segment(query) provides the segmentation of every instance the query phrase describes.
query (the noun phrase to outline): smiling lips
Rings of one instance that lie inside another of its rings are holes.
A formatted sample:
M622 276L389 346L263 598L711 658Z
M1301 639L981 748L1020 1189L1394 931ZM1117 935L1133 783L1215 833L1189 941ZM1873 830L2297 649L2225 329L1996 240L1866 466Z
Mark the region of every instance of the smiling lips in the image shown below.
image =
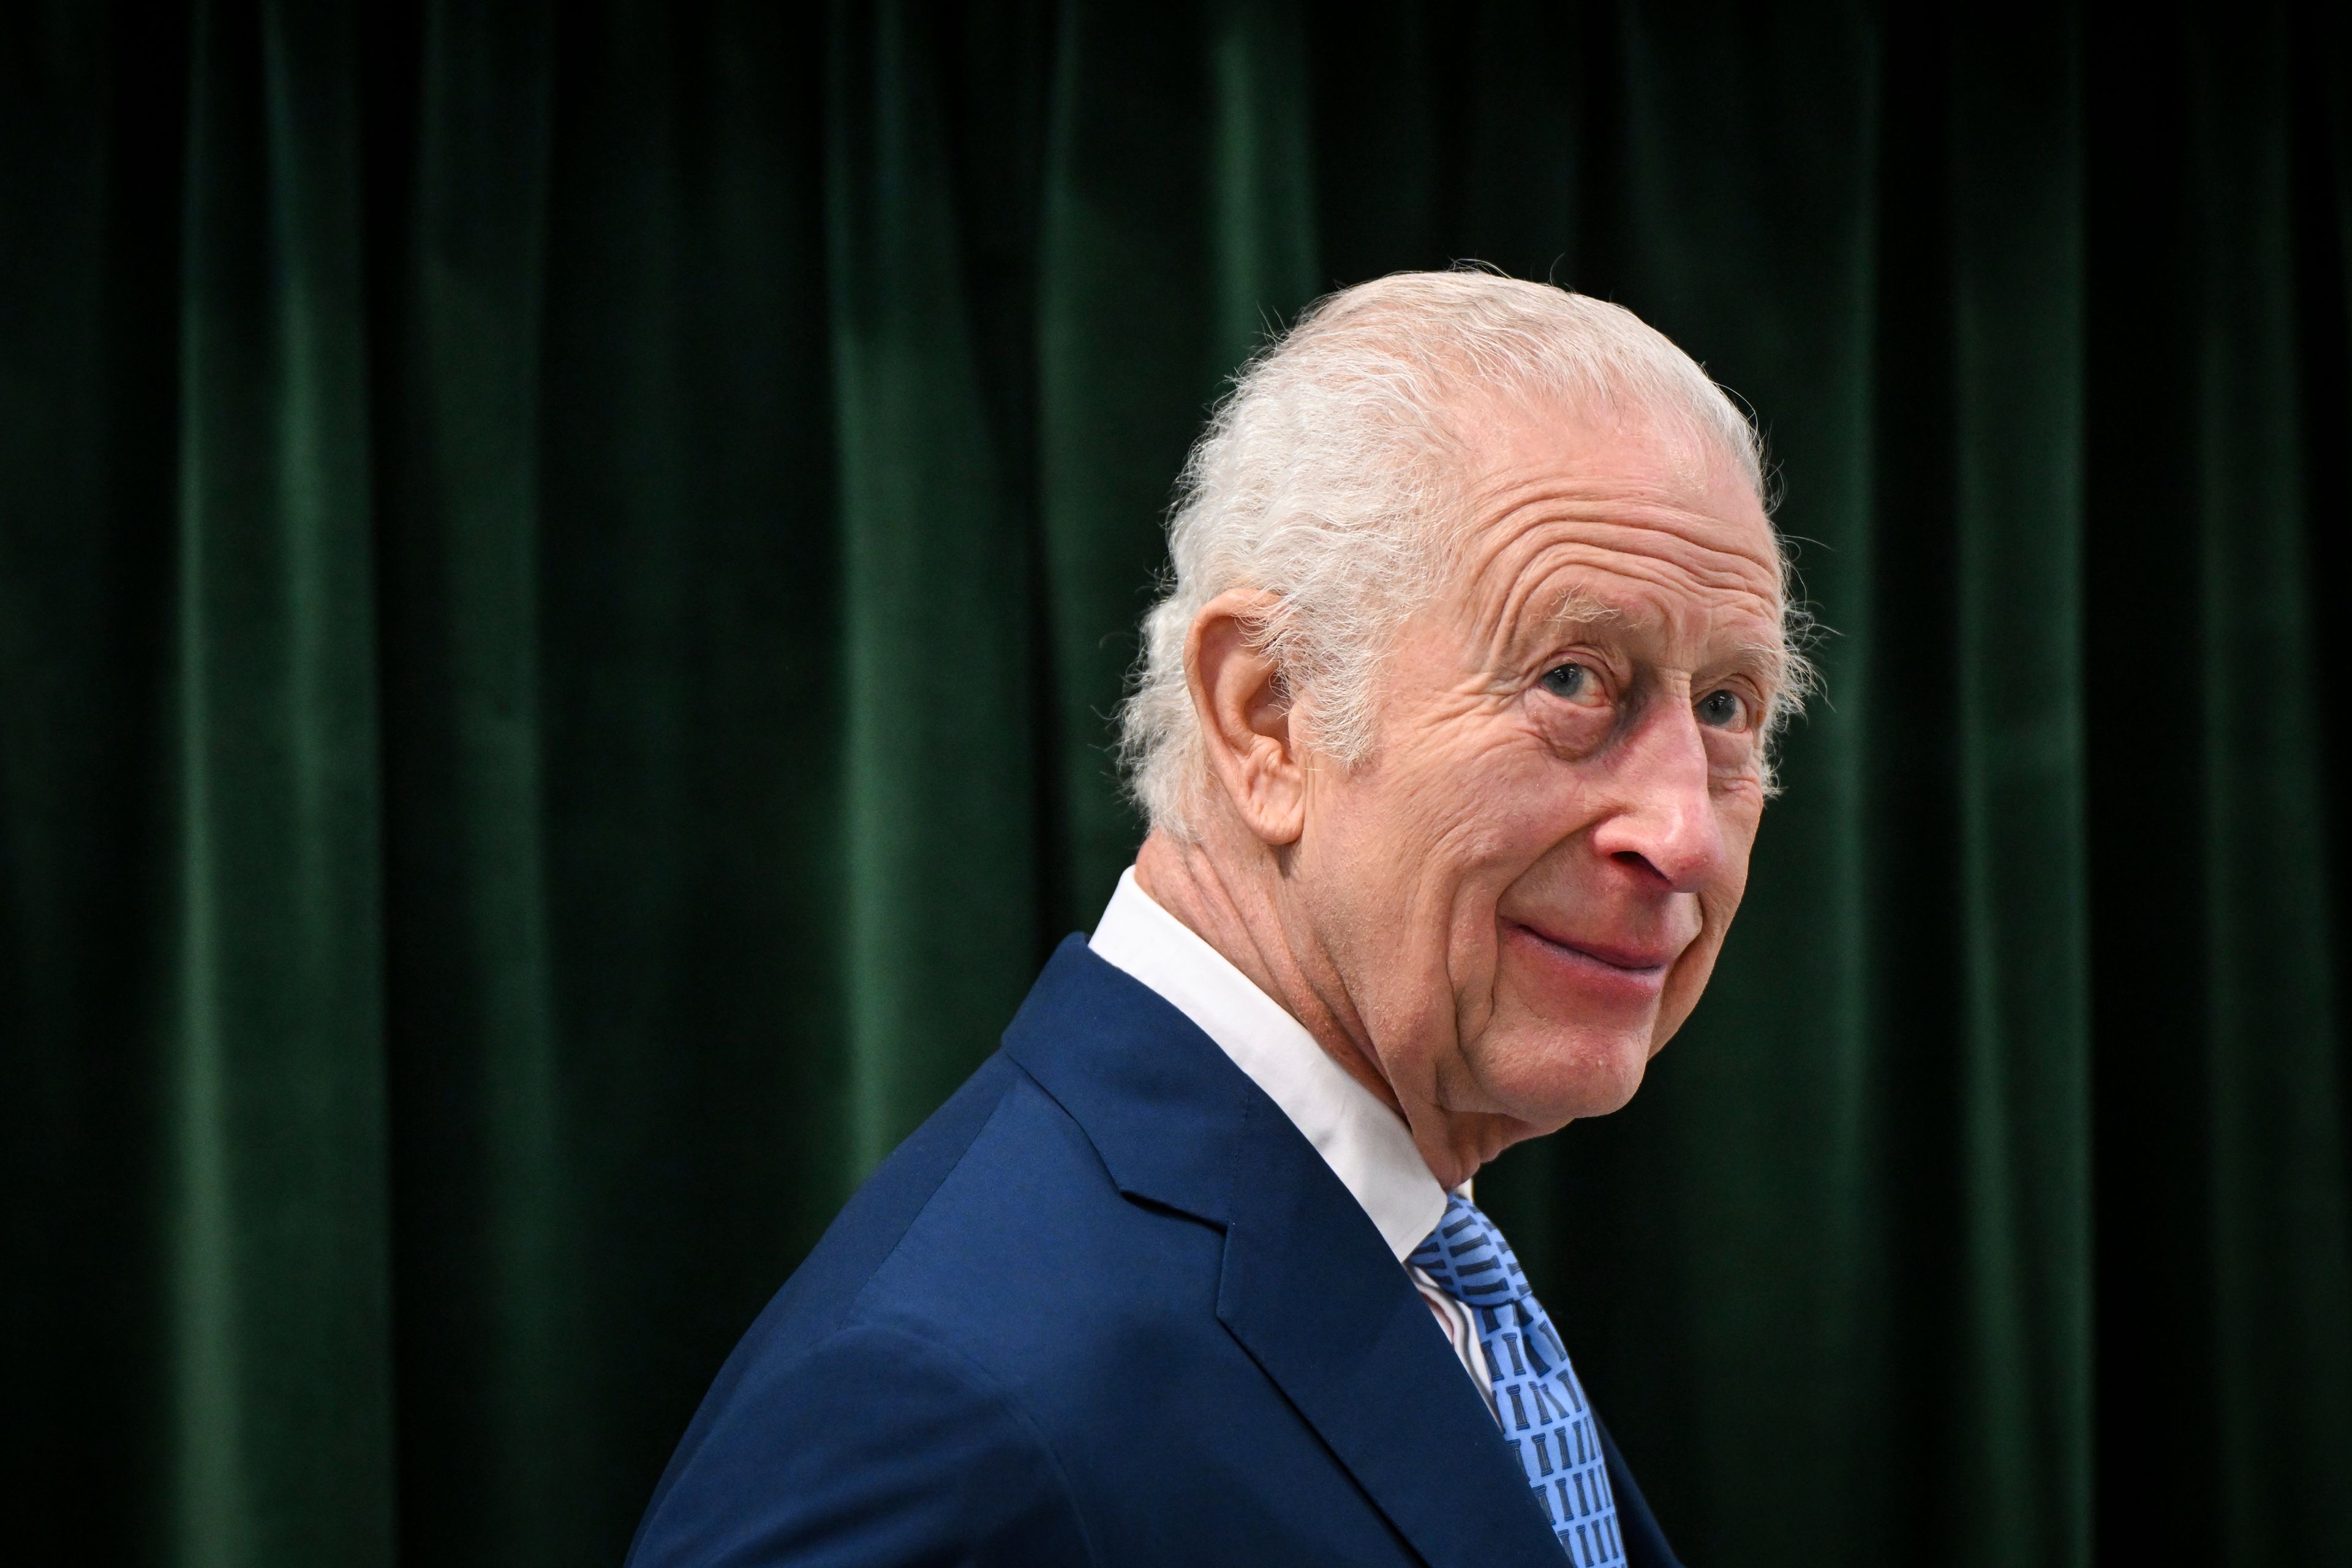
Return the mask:
M1581 938L1573 939L1554 935L1520 922L1510 921L1511 929L1526 937L1542 954L1555 962L1582 971L1589 980L1654 993L1662 988L1667 970L1680 949L1634 947Z

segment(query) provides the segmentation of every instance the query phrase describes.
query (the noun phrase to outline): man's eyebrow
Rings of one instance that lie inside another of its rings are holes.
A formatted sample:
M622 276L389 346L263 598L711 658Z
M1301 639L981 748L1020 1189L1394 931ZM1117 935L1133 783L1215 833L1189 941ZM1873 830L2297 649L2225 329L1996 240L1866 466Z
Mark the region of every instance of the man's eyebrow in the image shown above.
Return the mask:
M1530 617L1528 623L1530 628L1549 632L1567 627L1583 627L1628 623L1633 619L1622 606L1612 604L1582 589L1570 589L1558 597L1541 615Z
M1785 638L1777 637L1769 642L1748 641L1737 645L1728 662L1732 668L1760 677L1776 689L1788 684L1792 655Z
M1612 603L1581 589L1572 589L1559 596L1543 614L1527 618L1521 635L1546 638L1564 631L1605 627L1636 628L1654 623L1656 616ZM1727 670L1752 675L1775 689L1787 685L1794 658L1786 638L1777 636L1769 641L1744 640L1733 646L1719 662Z
M1543 612L1524 616L1509 643L1521 647L1569 632L1604 627L1633 631L1655 625L1659 616L1643 605L1631 608L1607 600L1581 587L1570 587L1552 596ZM1775 689L1787 686L1797 661L1784 635L1768 640L1742 640L1714 662L1727 671L1752 675Z

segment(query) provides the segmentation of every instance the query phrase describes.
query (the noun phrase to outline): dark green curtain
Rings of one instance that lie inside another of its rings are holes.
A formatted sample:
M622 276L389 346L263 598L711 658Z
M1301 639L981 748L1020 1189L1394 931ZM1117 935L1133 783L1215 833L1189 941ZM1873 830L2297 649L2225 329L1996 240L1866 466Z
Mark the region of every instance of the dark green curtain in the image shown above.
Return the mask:
M2352 35L2339 5L2084 9L1775 5L868 4L810 20L769 5L51 3L0 13L0 1552L16 1561L177 1564L610 1563L719 1358L865 1173L987 1052L1052 941L1090 921L1137 838L1104 749L1176 465L1222 380L1265 331L1334 284L1470 257L1621 300L1675 336L1759 410L1823 640L1829 692L1797 732L1720 978L1629 1110L1507 1156L1483 1181L1671 1532L1693 1563L2352 1563L2352 967L2344 605L2352 558Z

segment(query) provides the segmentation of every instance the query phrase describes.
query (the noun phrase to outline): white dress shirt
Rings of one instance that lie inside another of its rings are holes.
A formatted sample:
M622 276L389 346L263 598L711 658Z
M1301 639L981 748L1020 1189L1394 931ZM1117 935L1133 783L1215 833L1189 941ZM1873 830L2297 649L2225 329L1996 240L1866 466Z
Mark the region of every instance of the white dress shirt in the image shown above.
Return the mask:
M1448 1197L1423 1160L1402 1119L1337 1063L1299 1022L1217 951L1140 889L1131 868L1124 872L1088 943L1095 953L1153 990L1201 1028L1293 1121L1362 1207L1429 1305L1464 1366L1491 1406L1492 1395L1470 1310L1405 1260L1437 1226Z

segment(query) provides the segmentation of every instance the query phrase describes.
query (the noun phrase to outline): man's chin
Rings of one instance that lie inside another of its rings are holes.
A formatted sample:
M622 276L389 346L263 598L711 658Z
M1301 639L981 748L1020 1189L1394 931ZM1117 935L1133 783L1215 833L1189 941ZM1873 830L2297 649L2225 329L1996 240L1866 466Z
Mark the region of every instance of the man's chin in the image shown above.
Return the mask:
M1548 1133L1575 1120L1610 1114L1629 1102L1642 1084L1650 1053L1650 1034L1554 1030L1531 1031L1516 1038L1487 1037L1474 1054L1484 1086L1504 1113Z

